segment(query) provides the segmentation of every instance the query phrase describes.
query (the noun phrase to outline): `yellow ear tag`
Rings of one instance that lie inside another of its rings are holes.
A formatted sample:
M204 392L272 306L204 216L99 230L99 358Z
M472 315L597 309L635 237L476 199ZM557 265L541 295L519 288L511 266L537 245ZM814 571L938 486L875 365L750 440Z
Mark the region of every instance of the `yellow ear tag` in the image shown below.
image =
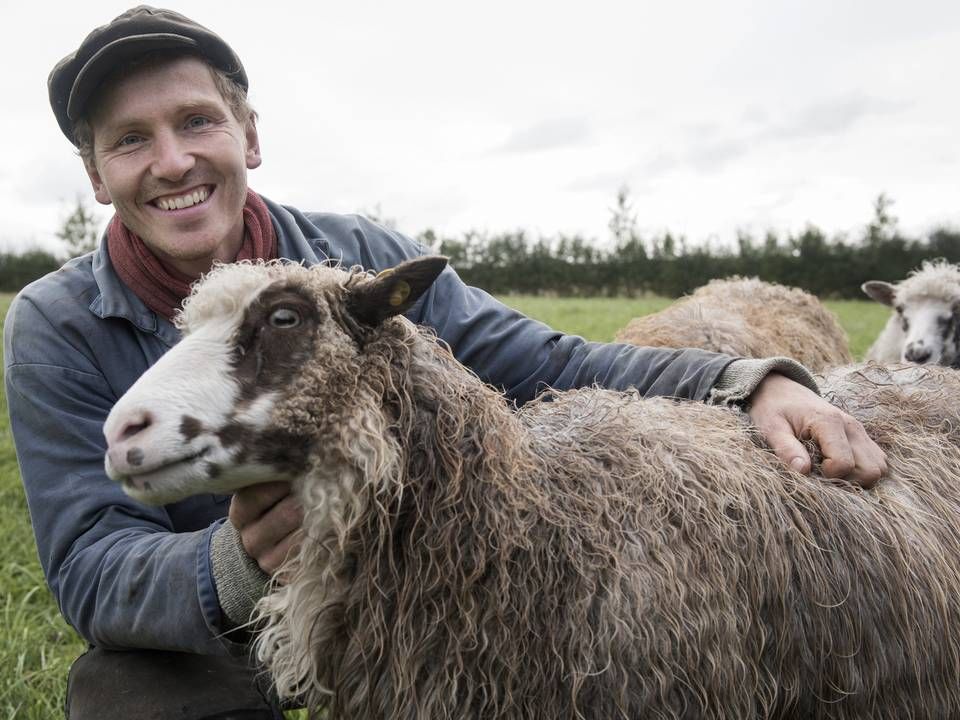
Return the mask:
M382 279L390 276L395 272L395 268L389 268L379 272L375 277L378 279Z
M390 305L395 307L400 305L406 301L410 294L411 290L410 286L406 281L400 280L396 284L391 293L389 300Z

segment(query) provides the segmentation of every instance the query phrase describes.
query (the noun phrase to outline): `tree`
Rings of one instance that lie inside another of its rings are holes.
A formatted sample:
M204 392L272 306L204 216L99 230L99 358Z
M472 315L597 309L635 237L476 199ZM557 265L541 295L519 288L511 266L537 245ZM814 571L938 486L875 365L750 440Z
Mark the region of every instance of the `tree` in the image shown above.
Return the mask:
M884 193L880 193L874 202L874 217L867 226L866 233L866 239L868 243L876 245L896 235L898 219L889 212L895 202Z
M629 188L626 184L618 189L615 207L610 209L611 217L607 224L615 243L615 247L619 250L636 244L639 238L637 230L637 218L629 199Z
M82 255L96 249L98 242L99 234L97 220L92 211L88 209L82 198L78 197L76 201L76 207L64 221L61 229L55 233L58 238L63 241L66 247L67 257L73 257Z

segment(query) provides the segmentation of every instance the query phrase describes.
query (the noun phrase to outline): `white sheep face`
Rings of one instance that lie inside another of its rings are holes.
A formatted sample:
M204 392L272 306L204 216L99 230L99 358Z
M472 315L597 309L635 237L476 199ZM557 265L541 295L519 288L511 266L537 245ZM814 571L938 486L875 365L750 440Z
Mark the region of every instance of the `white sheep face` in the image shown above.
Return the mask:
M315 306L297 293L284 290L268 272L252 273L252 265L219 275L181 320L186 337L145 373L115 405L103 426L108 445L105 462L107 474L135 498L154 505L170 502L198 492L228 492L253 483L285 478L299 464L262 437L268 429L285 367L289 375L294 363L304 363L311 343L301 335L302 343L286 340L317 313ZM232 283L229 295L221 295L226 279ZM250 446L255 438L260 452L251 454Z
M957 363L960 351L958 347L960 326L952 304L938 298L919 298L913 302L895 306L897 317L904 334L902 361L922 364L953 365Z
M898 361L949 366L960 364L960 305L957 300L946 299L940 296L899 293L897 286L878 281L872 281L863 285L864 291L874 300L893 307L894 313L888 324L888 342L894 341L899 352Z
M410 308L447 264L444 258L417 258L376 277L318 265L312 268L280 263L242 263L216 268L194 291L178 321L185 338L146 372L114 406L103 427L107 443L106 473L132 497L150 504L166 504L197 493L227 493L248 485L273 480L291 480L305 473L319 439L343 418L342 408L349 405L349 378L356 375L363 337L381 322Z

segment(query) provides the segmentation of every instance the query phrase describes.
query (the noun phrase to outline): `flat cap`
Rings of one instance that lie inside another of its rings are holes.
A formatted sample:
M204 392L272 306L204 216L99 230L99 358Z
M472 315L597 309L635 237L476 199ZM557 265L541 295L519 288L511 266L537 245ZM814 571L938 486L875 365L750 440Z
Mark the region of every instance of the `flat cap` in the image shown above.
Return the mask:
M108 23L93 30L83 41L77 50L61 60L50 73L48 83L50 103L62 131L72 143L76 142L73 132L73 122L83 115L86 104L106 76L124 63L153 50L182 48L198 53L215 67L223 71L245 90L248 88L248 79L239 58L229 45L216 34L190 19L174 11L142 5L128 10Z

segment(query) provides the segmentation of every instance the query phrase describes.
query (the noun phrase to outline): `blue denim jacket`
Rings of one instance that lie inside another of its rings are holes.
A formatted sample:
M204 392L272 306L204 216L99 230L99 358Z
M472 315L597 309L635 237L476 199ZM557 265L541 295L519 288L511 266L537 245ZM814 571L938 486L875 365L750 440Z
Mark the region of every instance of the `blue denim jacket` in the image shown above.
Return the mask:
M209 549L211 535L227 514L229 496L203 495L160 508L139 505L104 474L102 425L113 404L143 372L179 340L178 330L152 312L118 279L102 242L100 248L24 288L11 306L5 326L5 379L12 429L40 559L48 583L66 620L89 642L107 648L152 648L217 654L235 649L221 637L223 620L211 571ZM643 393L703 400L731 358L697 350L678 351L593 343L555 331L508 308L480 290L465 285L449 267L407 315L412 321L433 327L461 361L521 404L546 386L562 389L595 384L616 389L635 387ZM378 271L423 252L416 242L358 217L305 213L266 200L278 235L280 256L309 264L330 260Z

